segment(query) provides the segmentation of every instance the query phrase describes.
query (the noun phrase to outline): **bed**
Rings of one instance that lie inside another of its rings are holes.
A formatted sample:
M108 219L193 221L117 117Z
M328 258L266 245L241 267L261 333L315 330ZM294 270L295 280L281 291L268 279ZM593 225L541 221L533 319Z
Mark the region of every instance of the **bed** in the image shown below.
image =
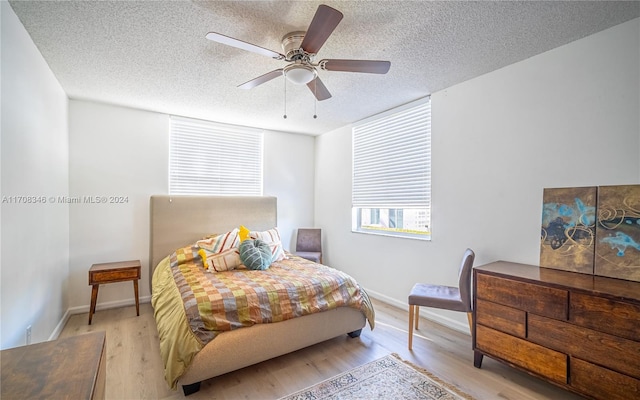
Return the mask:
M152 303L159 333L161 351L165 366L165 379L172 388L182 387L186 396L199 390L201 381L258 363L345 334L356 338L368 321L373 329L373 309L365 292L359 287L357 292L359 308L354 306L343 306L274 323L259 323L249 326L216 333L215 338L209 341L201 340L201 332L193 328L193 321L187 322L184 304L173 299L166 300L161 293L168 291L178 292L182 290L167 283L166 277L171 269L171 255L176 258L176 250L183 248L207 236L231 231L241 224L249 227L254 231L266 231L277 227L277 201L275 197L183 196L152 196L150 200L150 278L152 282ZM322 269L328 268L288 254L289 259L281 262L288 265L308 263L306 267ZM279 263L274 263L269 270L274 273L278 270Z

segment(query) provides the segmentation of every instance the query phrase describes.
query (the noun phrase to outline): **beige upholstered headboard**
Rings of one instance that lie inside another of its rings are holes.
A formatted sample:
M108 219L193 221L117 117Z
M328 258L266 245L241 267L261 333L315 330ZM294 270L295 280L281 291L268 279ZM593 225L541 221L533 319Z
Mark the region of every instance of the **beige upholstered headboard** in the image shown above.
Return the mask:
M252 230L267 230L277 226L277 198L271 197L204 196L177 196L155 195L150 197L150 280L156 266L161 260L175 251L208 235L219 233L224 233L238 227L242 224Z

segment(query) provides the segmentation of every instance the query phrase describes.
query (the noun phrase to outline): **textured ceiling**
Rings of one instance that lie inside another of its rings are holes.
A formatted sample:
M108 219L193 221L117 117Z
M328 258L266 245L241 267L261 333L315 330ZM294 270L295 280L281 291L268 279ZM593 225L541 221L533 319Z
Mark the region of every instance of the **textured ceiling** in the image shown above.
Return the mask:
M640 2L550 1L535 2L379 1L97 1L10 1L12 6L70 98L92 100L172 114L282 131L316 135L425 96L431 93L543 52L640 16ZM344 18L319 52L317 59L330 58L389 60L392 67L387 75L319 71L320 77L334 97L317 103L317 119L313 119L315 100L307 87L288 84L286 90L287 119L284 119L284 79L278 78L250 90L237 89L237 85L285 65L280 61L206 40L206 32L214 31L282 53L280 41L285 33L307 28L318 6L323 3L340 10Z

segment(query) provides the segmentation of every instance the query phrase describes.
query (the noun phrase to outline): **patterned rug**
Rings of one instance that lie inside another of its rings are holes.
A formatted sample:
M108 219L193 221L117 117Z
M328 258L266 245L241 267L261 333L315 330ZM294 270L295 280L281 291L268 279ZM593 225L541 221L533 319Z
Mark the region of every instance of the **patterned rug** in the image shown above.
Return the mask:
M397 354L392 354L358 367L288 396L280 400L324 400L343 399L347 400L364 399L408 399L447 400L474 399L469 395L464 393L425 370L400 359Z

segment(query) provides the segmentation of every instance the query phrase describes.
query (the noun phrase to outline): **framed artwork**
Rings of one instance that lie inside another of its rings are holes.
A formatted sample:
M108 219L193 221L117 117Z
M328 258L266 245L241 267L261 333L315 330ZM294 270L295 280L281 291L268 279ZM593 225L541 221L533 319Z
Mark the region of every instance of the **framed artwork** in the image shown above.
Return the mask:
M635 281L640 281L640 185L621 185L617 186L599 186L598 191L598 202L596 234L594 275L598 275Z
M580 187L578 188L545 188L543 194L543 202L540 253L540 266L544 267L588 274L594 274L594 258L597 187Z

